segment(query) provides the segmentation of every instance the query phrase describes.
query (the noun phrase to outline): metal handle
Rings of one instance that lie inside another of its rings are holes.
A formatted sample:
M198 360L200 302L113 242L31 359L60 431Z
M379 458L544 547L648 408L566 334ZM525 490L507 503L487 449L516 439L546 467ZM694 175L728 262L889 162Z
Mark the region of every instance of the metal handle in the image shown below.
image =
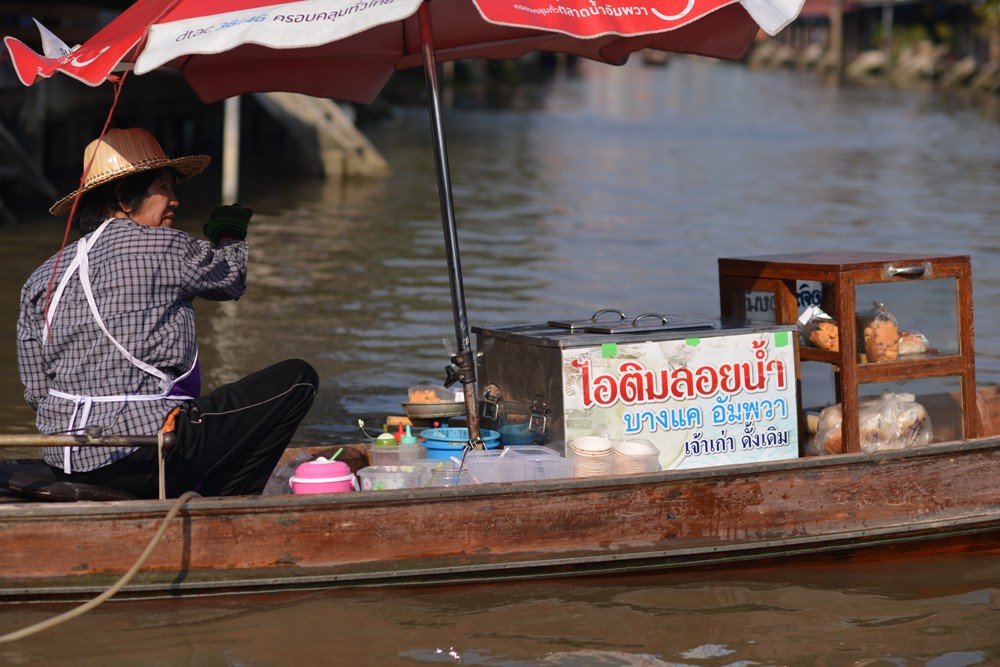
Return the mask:
M615 314L619 317L619 321L622 321L626 319L626 315L623 313L615 309L607 308L609 309L602 309L597 311L592 315L591 320L593 322L597 322L599 317L604 314L612 313Z
M883 272L884 278L892 278L898 276L908 278L914 278L930 276L931 272L931 266L929 262L925 262L919 266L899 267L891 264L884 266Z
M636 317L632 322L632 326L638 326L639 322L643 319L648 318L655 318L659 319L660 323L665 325L669 323L669 319L665 316L661 314L655 313L645 313Z

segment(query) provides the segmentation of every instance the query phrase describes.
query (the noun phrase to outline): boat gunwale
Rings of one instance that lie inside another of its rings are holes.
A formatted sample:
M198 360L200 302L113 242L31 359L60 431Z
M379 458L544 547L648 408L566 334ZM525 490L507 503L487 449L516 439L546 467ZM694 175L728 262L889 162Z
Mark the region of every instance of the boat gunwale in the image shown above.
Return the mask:
M679 470L669 470L637 474L464 485L456 487L426 487L413 489L324 494L287 494L264 496L203 497L189 499L182 510L182 514L206 514L293 510L314 511L335 506L341 509L345 506L361 508L373 505L410 504L416 501L458 502L467 499L517 495L614 490L695 480L707 482L794 471L814 472L841 467L869 467L915 459L934 459L983 450L1000 449L1000 436L992 435L978 438L941 443L916 448L865 453L848 453ZM74 516L128 515L132 517L164 515L177 500L141 500L53 502L39 501L0 503L0 520L60 518Z
M219 571L188 571L185 580L169 582L136 580L128 584L117 596L121 599L160 599L173 596L196 597L359 587L426 586L440 584L478 583L551 577L554 570L560 570L560 577L586 577L625 571L636 573L647 571L667 572L697 567L712 569L727 567L735 563L750 564L766 559L811 557L864 548L868 542L877 542L879 546L906 545L925 538L946 539L953 536L994 533L1000 526L1000 515L986 514L914 523L904 533L887 527L732 544L710 545L677 549L639 549L600 554L591 553L506 561L500 564L492 560L472 563L422 567L391 567L352 572L346 566L324 566L313 568L307 573L276 575L272 569L258 577L246 576L257 571L238 570L233 578L219 577ZM0 605L47 602L63 602L92 595L105 587L62 582L43 586L0 586ZM208 575L207 579L189 577L200 573Z

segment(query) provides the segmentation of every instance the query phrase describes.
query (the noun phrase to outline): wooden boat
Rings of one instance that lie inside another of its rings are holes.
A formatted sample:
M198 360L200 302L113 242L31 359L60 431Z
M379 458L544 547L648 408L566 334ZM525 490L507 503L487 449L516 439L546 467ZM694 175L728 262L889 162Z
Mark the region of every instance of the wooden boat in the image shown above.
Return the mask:
M354 493L191 499L172 522L139 574L119 595L129 597L202 595L334 587L403 585L772 564L792 558L852 559L957 552L998 552L1000 540L1000 437L990 436L908 450L812 457L763 463L618 476ZM131 567L159 528L172 500L56 503L0 502L0 602L85 598L106 589ZM995 388L981 392L980 416L984 433L1000 432L1000 399ZM348 446L345 456L354 468L365 464L364 446ZM312 448L307 454L330 456L333 448Z

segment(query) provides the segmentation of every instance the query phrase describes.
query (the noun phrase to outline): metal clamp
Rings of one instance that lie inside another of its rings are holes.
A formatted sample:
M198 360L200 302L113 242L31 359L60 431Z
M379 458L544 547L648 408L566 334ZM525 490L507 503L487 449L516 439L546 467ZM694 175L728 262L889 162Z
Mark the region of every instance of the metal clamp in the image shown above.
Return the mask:
M496 422L499 420L500 412L500 405L502 401L499 389L496 385L490 384L485 388L483 397L480 405L481 417L485 420Z
M451 357L452 364L445 368L446 376L443 386L447 388L456 382L460 382L464 385L475 383L475 366L471 359L471 354L467 356L460 353Z
M887 279L896 277L913 278L932 277L932 267L931 262L924 262L920 265L905 267L898 267L892 264L884 265L883 270L883 278Z
M536 395L533 400L529 418L528 431L540 435L546 435L548 420L548 410L547 403L541 395Z

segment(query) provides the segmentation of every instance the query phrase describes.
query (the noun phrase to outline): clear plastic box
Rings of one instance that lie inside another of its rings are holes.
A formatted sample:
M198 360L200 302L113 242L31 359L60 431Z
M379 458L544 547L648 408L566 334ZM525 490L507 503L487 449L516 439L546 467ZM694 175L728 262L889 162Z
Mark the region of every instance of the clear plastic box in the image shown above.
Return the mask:
M408 465L413 463L419 458L421 451L419 444L413 443L411 444L402 444L390 447L385 447L374 445L369 446L369 458L373 466L387 466Z
M508 482L524 481L525 459L521 457L500 451L481 451L475 450L467 453L464 463L468 474L466 478L468 482L475 483Z
M566 478L573 477L573 467L572 462L564 457L558 452L545 446L533 445L511 446L505 448L509 456L521 458L524 462L524 481Z

